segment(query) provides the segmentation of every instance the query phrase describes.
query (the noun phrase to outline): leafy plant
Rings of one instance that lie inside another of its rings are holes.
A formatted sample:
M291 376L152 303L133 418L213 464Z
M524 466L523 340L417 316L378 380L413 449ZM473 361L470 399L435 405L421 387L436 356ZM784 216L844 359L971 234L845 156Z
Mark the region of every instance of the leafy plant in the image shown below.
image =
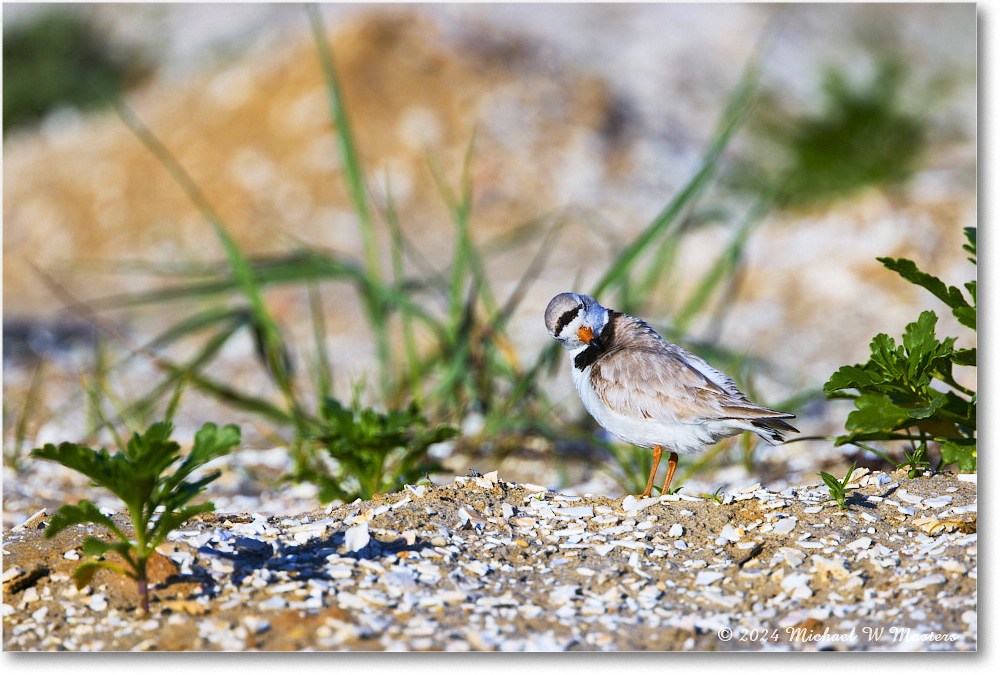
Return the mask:
M828 501L835 501L841 510L847 510L848 506L845 502L850 490L847 486L854 472L856 465L856 461L851 467L842 481L826 472L819 472L820 477L827 486L829 490L831 497Z
M189 503L221 474L218 470L195 480L189 480L193 472L215 458L228 454L240 441L240 429L233 424L220 428L211 423L206 424L196 433L193 447L173 473L166 473L167 469L181 460L180 445L169 439L173 426L169 421L152 424L144 434L134 433L120 451L111 456L105 448L98 451L74 443L48 444L31 452L32 457L55 462L84 474L97 485L111 491L125 504L131 519L134 539L88 500L81 500L77 505L62 505L49 521L44 535L49 539L70 526L89 523L104 527L118 540L110 542L90 536L83 542L82 551L85 556L99 559L80 562L73 575L78 590L89 584L98 569L105 568L136 580L143 612L149 612L147 564L154 551L170 533L194 516L215 510L211 502ZM102 557L115 552L124 562L124 566Z
M141 76L145 69L143 55L108 43L107 35L76 13L62 8L45 11L19 21L4 21L3 42L3 133L17 125L38 119L58 106L93 107L102 103L105 95L122 91Z
M869 82L851 82L842 70L830 68L825 72L823 82L823 107L818 113L793 116L763 116L763 137L774 143L784 160L780 166L769 171L746 171L737 181L776 186L777 206L800 207L827 203L850 196L867 187L898 184L909 178L915 170L926 146L927 121L903 108L900 95L906 76L905 64L899 59L881 57Z
M926 464L928 442L940 443L941 460L937 468L955 463L961 471L976 471L976 392L960 385L953 376L953 367L976 367L976 348L955 349L955 336L939 340L934 333L938 316L932 311L923 311L916 322L907 325L900 344L886 334L877 334L870 344L871 354L868 363L841 367L823 387L829 398L850 398L857 408L849 414L845 426L849 433L836 437L836 445L851 443L883 455L866 444L871 441L905 440L911 442L911 450L906 456L911 475L916 475ZM938 278L919 270L913 262L905 259L879 258L880 262L906 279L927 289L951 308L953 314L962 325L976 330L976 280L964 284L972 299L971 305L959 289L945 284ZM963 247L974 256L968 259L975 265L976 228L966 228L968 243Z
M723 497L719 494L724 487L720 485L715 492L710 494L706 493L701 494L701 498L702 497L706 499L711 499L715 501L719 504L723 504Z
M457 429L446 425L430 426L414 403L405 409L381 413L371 408L363 407L356 396L351 408L345 408L337 399L327 398L324 402L314 440L327 454L331 462L323 462L317 457L295 477L301 480L309 480L320 486L320 500L326 502L339 498L347 503L359 497L366 500L379 493L396 491L405 485L415 483L428 473L440 470L440 466L427 456L429 446L456 436Z

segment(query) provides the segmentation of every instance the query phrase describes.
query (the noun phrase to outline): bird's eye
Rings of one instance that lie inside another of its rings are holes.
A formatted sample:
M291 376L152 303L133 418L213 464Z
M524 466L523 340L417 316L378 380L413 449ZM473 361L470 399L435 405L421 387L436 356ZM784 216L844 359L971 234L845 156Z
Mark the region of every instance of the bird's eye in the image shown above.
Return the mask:
M576 318L582 308L578 305L576 308L569 310L561 315L556 324L554 332L556 335L560 334L565 327L567 325Z

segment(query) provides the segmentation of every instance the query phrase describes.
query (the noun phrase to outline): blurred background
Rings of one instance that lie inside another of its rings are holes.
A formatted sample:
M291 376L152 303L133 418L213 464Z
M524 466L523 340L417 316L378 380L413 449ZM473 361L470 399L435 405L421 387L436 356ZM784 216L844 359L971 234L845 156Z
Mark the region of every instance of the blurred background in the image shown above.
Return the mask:
M5 527L86 484L26 457L32 447L61 440L110 444L109 424L139 427L170 413L183 443L206 421L241 423L245 442L213 496L222 510L302 511L319 490L303 471L319 444L307 418L320 417L324 397L383 411L418 403L429 424L456 426L458 437L429 446L434 481L473 469L573 492L618 495L645 485L648 453L622 448L595 428L573 390L568 359L546 334L541 316L550 297L567 290L595 293L602 304L637 315L733 376L754 401L795 413L802 435L826 437L842 432L850 401L826 401L821 387L840 365L864 362L875 333L898 336L924 307L939 310L938 334L974 348L976 339L928 294L880 265L878 256L906 257L954 286L976 277L963 249L963 228L976 226L976 11L974 5L323 5L315 16L293 4L3 5L3 413ZM726 441L702 459L684 462L674 483L692 494L762 482L773 490L815 479L815 472L884 461L825 439L759 448L751 436ZM233 255L211 222L224 228L254 278L252 290L238 284ZM974 389L975 368L955 376Z

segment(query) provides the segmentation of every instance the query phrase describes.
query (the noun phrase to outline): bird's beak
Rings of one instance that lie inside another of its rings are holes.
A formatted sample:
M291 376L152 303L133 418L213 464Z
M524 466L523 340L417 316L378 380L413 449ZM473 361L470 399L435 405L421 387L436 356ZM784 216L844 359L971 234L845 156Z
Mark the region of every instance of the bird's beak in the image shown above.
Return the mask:
M585 326L578 329L578 338L585 343L594 347L598 350L602 348L601 343L595 335L590 327Z

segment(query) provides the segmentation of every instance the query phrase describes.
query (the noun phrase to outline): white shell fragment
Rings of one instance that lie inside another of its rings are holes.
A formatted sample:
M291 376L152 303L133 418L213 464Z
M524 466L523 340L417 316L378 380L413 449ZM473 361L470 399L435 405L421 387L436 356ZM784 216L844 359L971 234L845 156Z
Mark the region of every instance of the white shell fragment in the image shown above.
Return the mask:
M949 476L945 486L934 486L926 476L911 484L902 472L855 475L860 497L877 497L844 511L820 503L830 495L821 483L773 491L755 484L724 505L678 497L609 499L570 495L503 482L493 472L447 485L409 487L384 499L298 512L228 516L189 524L158 547L197 588L181 603L155 602L147 619L128 616L102 576L77 593L67 565L35 581L32 567L17 559L4 570L5 648L157 650L162 629L190 625L199 650L266 649L296 629L303 650L478 650L571 649L602 651L658 645L663 636L681 635L672 648L715 649L725 631L777 630L780 639L741 648L772 650L926 650L925 645L790 641L784 629L819 621L832 634L861 633L864 626L902 626L921 634L942 629L958 639L934 649L975 650L977 579L974 488ZM53 554L79 553L79 542L70 540ZM910 519L898 516L905 507L920 513ZM884 487L892 478L902 483L899 490ZM4 539L36 535L6 532Z
M367 546L371 539L369 532L368 523L365 522L350 528L345 532L344 541L347 551L352 552L359 551Z
M773 530L774 534L785 535L790 534L795 528L798 521L797 517L791 517L787 518L784 518L775 523Z

